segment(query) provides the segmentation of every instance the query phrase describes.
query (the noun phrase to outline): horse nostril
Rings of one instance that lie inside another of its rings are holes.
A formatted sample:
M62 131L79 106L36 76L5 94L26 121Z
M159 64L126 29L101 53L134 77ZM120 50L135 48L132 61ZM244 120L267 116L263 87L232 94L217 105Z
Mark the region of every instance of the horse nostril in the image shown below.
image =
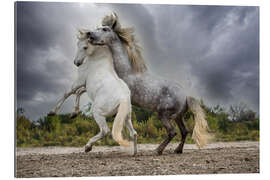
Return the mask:
M94 38L95 37L91 36L89 37L92 42L94 39Z
M74 63L77 67L81 65L81 63L79 62L74 61Z

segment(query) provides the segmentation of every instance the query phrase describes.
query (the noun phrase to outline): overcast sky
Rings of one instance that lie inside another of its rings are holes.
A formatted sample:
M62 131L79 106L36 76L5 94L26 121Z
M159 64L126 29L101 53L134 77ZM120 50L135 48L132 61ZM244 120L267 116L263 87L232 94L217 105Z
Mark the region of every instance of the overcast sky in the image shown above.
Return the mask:
M62 97L63 93L68 91L76 77L77 69L73 62L76 51L76 36L78 28L88 28L92 29L100 25L102 18L113 11L117 13L123 27L131 26L135 28L136 36L143 49L143 54L151 71L159 76L176 81L184 87L189 94L203 100L207 105L212 106L219 104L225 107L235 104L243 103L255 111L259 111L259 7L223 6L142 5L120 4L63 3L19 2L16 7L17 13L17 107L24 107L26 116L34 120L45 115L55 106L58 99ZM72 112L74 98L72 97L64 105L59 113ZM87 103L88 98L86 93L82 97L82 104Z

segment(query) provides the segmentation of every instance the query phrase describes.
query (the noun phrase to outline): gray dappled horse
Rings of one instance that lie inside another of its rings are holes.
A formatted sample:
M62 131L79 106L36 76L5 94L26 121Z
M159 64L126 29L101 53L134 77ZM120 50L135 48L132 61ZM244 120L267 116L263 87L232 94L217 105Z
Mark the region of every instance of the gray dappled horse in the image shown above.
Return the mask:
M115 70L120 78L123 79L130 89L131 93L132 104L139 107L157 112L160 119L167 132L168 136L158 147L155 151L160 155L168 144L177 134L175 127L174 127L170 121L174 119L180 130L182 138L180 143L174 151L176 153L182 153L186 137L188 133L183 121L183 114L190 109L194 115L195 125L193 131L192 137L199 148L205 146L211 138L211 136L208 132L208 125L203 110L200 105L200 102L194 98L187 95L184 91L177 83L160 78L152 74L148 71L141 54L140 48L135 41L132 28L121 28L117 15L114 13L109 16L105 16L102 22L102 26L88 33L88 37L92 44L97 45L108 45L111 51Z

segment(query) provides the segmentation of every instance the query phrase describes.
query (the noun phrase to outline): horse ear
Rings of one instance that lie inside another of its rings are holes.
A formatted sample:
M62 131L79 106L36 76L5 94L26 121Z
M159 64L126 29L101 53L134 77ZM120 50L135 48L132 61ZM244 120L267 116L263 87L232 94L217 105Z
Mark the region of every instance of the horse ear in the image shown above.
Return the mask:
M112 12L111 16L113 20L113 24L112 24L111 28L114 30L118 24L118 17L116 13L114 12Z
M114 22L111 28L114 30L116 26L117 22L118 21L114 21Z
M86 34L84 30L82 29L78 29L79 34L78 32L77 37L78 39L82 39L85 38Z
M80 29L78 29L78 31L82 36L84 34L82 30Z
M117 21L118 19L118 17L116 13L115 12L111 12L113 13L111 14L114 20Z

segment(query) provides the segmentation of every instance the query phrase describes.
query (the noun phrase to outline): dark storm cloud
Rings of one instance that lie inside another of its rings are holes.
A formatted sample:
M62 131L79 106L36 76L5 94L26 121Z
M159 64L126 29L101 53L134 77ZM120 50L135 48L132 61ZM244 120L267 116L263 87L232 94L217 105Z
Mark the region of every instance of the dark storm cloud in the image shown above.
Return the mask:
M248 7L244 8L237 7L231 9L226 15L220 23L216 24L211 33L215 36L210 42L219 42L212 44L212 48L216 51L196 62L193 67L193 72L197 77L201 83L197 85L197 88L204 86L204 90L201 95L213 100L227 104L236 103L240 101L244 101L252 108L258 110L259 102L258 98L259 90L259 40L258 9ZM251 89L253 93L249 93Z
M54 62L54 66L51 66L48 57L48 53L49 48L53 46L55 42L55 37L50 35L53 34L58 35L57 31L56 31L48 24L42 11L42 7L37 6L37 4L33 3L17 3L17 58L18 56L17 65L17 74L18 102L25 101L31 101L35 95L39 92L45 91L48 93L57 93L56 88L58 83L57 78L59 78L59 71L63 71L63 68L58 67L58 69L52 68L60 65ZM49 78L53 74L56 78Z
M242 102L246 103L251 108L258 112L259 100L259 7L205 6L146 5L132 4L91 4L69 3L31 3L23 2L17 4L17 53L18 57L17 66L17 89L18 106L24 106L30 117L34 119L43 115L55 105L56 101L62 94L64 90L68 90L76 76L76 68L73 64L73 59L76 49L76 39L75 34L78 27L92 28L99 25L103 16L113 11L117 12L123 26L133 26L138 40L143 48L143 54L152 71L159 75L178 82L192 95L202 99L210 105L221 104L225 106ZM63 106L64 112L71 111L72 99ZM87 102L86 94L82 101Z
M76 68L73 64L74 55L76 48L75 43L77 28L84 27L92 22L87 17L88 14L87 9L81 9L79 4L69 3L44 3L20 2L16 4L17 16L17 93L18 107L23 106L30 117L39 117L45 114L56 104L56 100L71 86L72 79L75 79ZM29 112L35 112L33 114Z
M156 8L149 8L155 20L157 41L155 43L160 45L161 52L156 52L152 54L152 59L151 63L153 64L159 61L155 67L158 72L181 83L186 87L191 89L195 95L202 98L212 105L219 103L224 105L237 104L241 101L249 105L249 107L258 111L259 101L258 95L259 83L259 18L259 11L257 7L228 7L224 6L220 7L214 6L156 6ZM193 87L187 87L189 82Z

